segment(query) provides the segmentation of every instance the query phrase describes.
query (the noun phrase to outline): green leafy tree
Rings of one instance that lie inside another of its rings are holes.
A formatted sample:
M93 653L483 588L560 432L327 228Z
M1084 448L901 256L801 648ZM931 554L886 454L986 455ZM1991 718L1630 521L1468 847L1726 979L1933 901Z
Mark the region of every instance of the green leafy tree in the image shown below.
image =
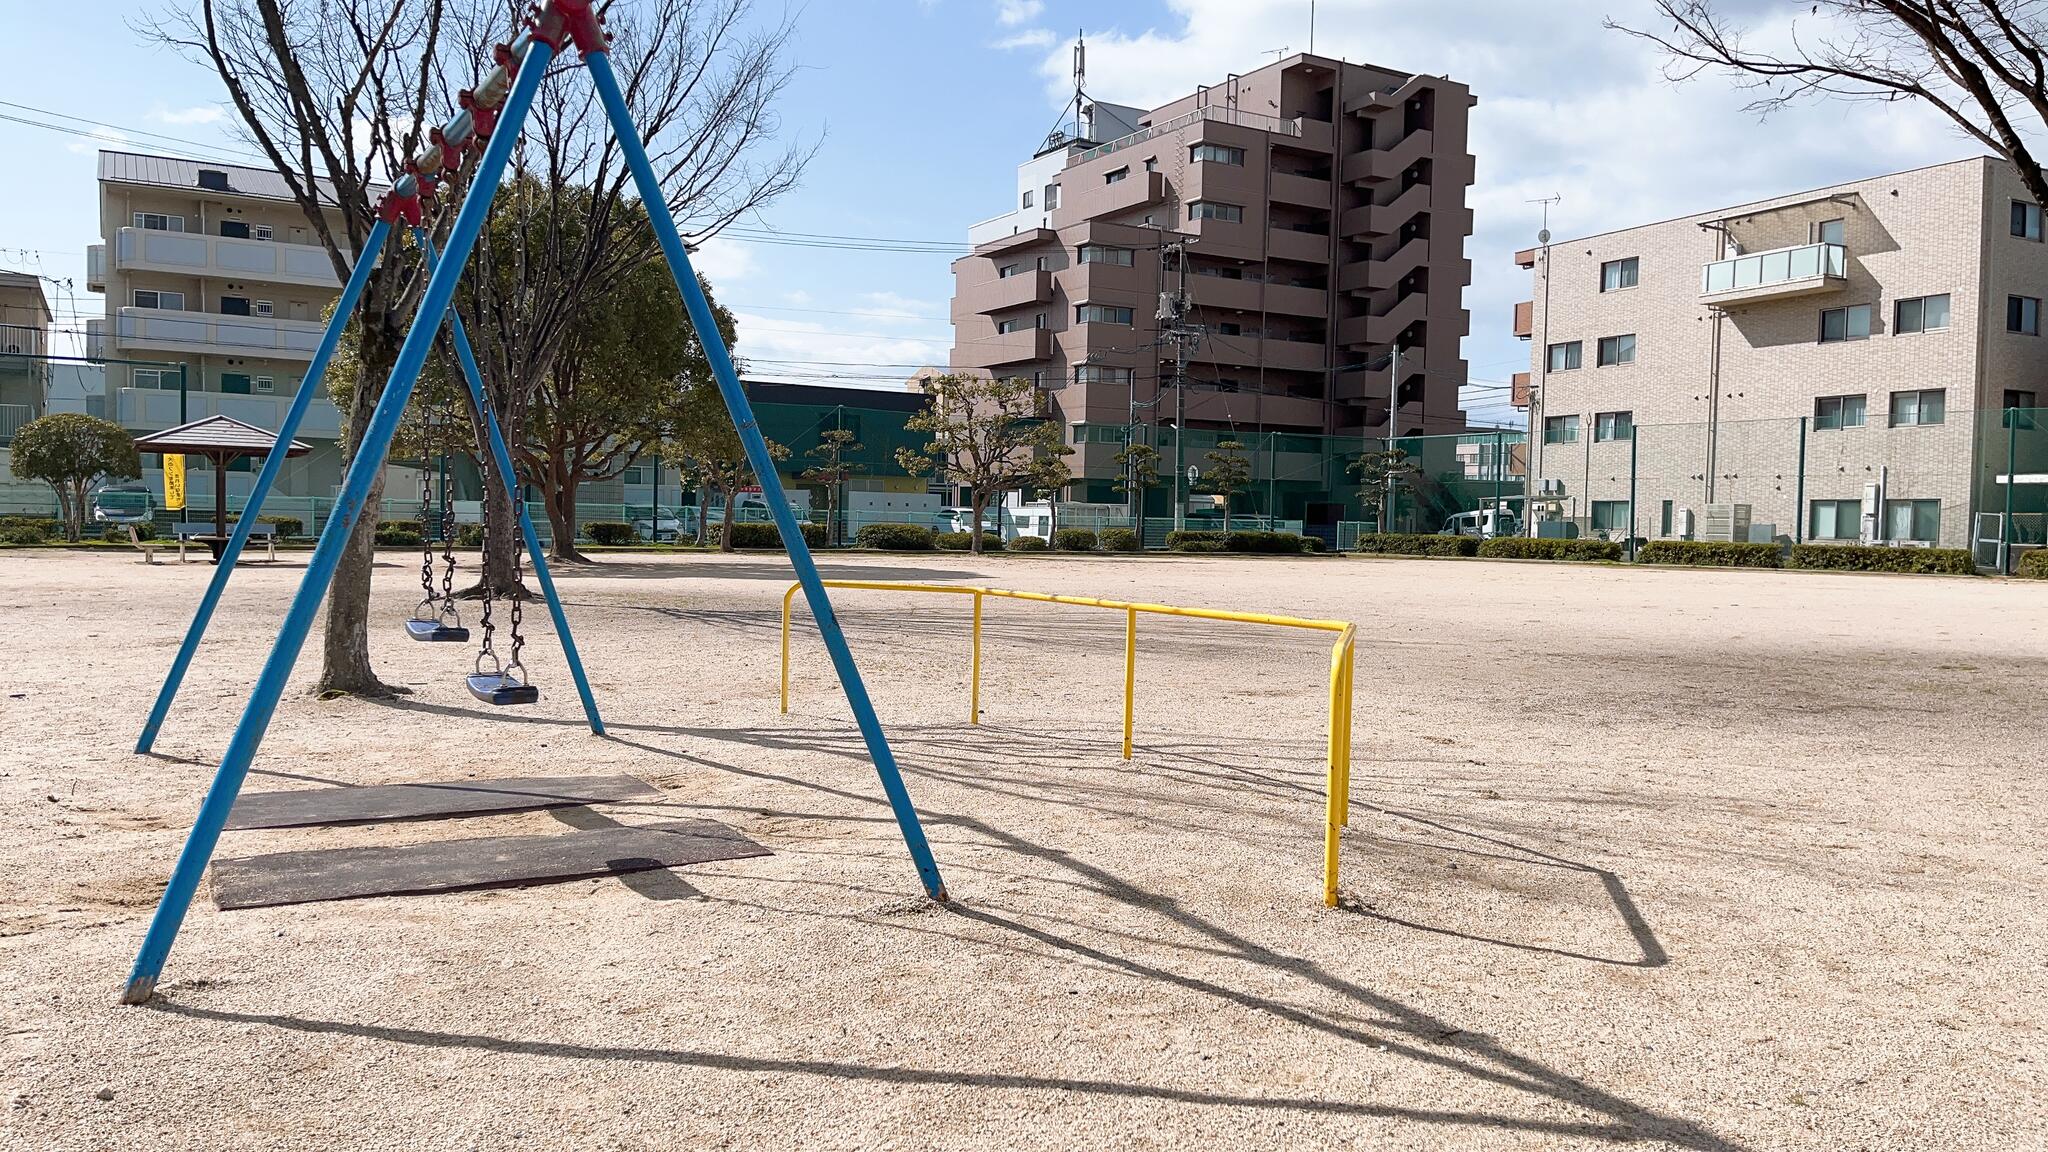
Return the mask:
M970 548L975 553L982 551L983 516L991 501L1012 490L1047 487L1066 466L1063 458L1071 453L1058 424L1041 416L1041 395L1028 379L994 378L968 374L950 374L917 380L926 405L904 423L907 429L930 437L920 449L898 448L897 463L914 476L942 471L948 481L968 487L972 522Z
M1217 442L1216 449L1205 454L1208 467L1202 478L1204 492L1220 496L1223 501L1223 530L1228 532L1230 528L1230 501L1249 486L1252 473L1250 462L1243 450L1243 445L1234 439L1227 439Z
M704 379L684 383L667 439L661 445L661 457L678 468L700 490L698 543L705 543L709 519L701 514L704 491L717 492L723 501L721 551L733 552L732 528L739 496L758 479L714 380ZM789 448L773 441L766 442L772 460L788 459Z
M1348 471L1359 482L1362 502L1378 508L1377 531L1385 533L1391 520L1392 498L1403 480L1412 481L1419 473L1419 469L1408 461L1408 454L1402 449L1390 447L1384 450L1364 452L1348 466Z
M140 475L139 457L130 434L111 421L78 413L54 413L21 425L13 439L10 468L18 478L48 482L56 493L69 542L80 541L89 491L104 478L133 478Z
M1114 491L1124 495L1130 505L1134 527L1141 527L1145 491L1158 483L1161 458L1157 449L1149 445L1132 442L1112 456L1118 467L1118 476L1112 486Z
M844 486L852 476L866 471L866 464L846 458L865 449L851 432L841 427L821 431L819 443L805 453L816 462L799 473L799 479L821 489L825 497L828 511L828 531L833 543L840 543L838 507Z

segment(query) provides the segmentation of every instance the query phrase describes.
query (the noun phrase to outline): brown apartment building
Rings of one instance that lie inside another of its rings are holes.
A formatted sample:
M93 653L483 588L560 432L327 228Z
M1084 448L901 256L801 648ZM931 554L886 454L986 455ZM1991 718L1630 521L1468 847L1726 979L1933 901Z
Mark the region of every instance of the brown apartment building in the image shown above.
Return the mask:
M1470 324L1461 299L1471 273L1463 248L1473 223L1465 198L1475 170L1466 145L1470 90L1449 80L1299 54L1151 110L1086 102L1075 135L1057 134L1020 171L1012 210L970 229L971 254L954 263L952 368L1036 380L1075 446L1076 499L1114 503L1115 456L1132 420L1155 428L1174 419L1174 349L1161 339L1161 293L1177 294L1183 275L1161 246L1186 239L1186 304L1181 321L1200 330L1187 359L1183 403L1189 428L1357 436L1430 434L1463 430L1461 340Z

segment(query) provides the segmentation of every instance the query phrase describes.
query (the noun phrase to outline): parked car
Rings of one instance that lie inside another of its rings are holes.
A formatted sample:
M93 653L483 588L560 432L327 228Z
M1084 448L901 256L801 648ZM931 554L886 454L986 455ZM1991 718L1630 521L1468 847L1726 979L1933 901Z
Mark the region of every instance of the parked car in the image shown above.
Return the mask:
M673 542L680 538L684 530L682 522L674 517L663 516L658 518L637 518L632 523L638 537L645 541L658 542Z
M133 524L151 520L155 510L155 494L146 483L129 482L103 486L91 494L91 517L94 522L112 524Z
M1488 510L1477 510L1453 515L1447 519L1438 534L1449 536L1467 536L1486 539L1517 534L1519 529L1515 517L1511 512Z

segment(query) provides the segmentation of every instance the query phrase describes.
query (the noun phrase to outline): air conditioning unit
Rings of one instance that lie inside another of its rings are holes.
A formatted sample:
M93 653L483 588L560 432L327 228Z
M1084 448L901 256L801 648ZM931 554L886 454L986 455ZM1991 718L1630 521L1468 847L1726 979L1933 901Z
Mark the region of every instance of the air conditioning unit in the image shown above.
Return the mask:
M1549 496L1562 496L1565 492L1565 484L1562 479L1554 478L1541 478L1539 482L1538 491L1540 495Z
M1748 542L1750 538L1751 504L1713 504L1707 506L1703 520L1701 538L1709 541L1732 542Z

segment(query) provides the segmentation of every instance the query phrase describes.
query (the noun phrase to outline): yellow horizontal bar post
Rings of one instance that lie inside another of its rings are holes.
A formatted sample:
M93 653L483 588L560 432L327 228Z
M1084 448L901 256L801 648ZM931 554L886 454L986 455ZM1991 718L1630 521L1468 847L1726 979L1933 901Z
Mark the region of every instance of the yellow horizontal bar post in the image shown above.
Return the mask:
M974 595L973 604L970 708L970 723L978 725L981 712L979 705L981 677L981 631L984 594L978 590Z
M1126 662L1122 758L1126 761L1133 759L1133 746L1137 612L1136 608L1127 608L1127 619L1125 653Z
M790 677L790 645L792 598L801 587L801 583L792 585L783 596L781 620L781 712L786 715L789 711Z

